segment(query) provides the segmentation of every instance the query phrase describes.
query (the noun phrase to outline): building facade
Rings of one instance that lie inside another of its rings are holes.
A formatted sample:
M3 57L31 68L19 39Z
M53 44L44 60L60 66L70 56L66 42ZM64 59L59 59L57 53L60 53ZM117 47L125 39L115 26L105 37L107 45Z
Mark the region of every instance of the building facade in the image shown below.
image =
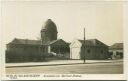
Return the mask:
M123 57L123 43L116 43L112 45L109 47L110 58L113 59L122 59Z
M16 38L5 46L7 47L6 51L6 62L13 62L28 61L36 61L42 58L39 58L43 55L40 53L40 49L41 45L40 46L40 41L36 40L21 39L18 39Z
M97 59L107 59L108 57L108 46L103 43L100 41L96 39L89 39L91 40L86 40L85 42L85 46L84 44L84 40L76 40L71 43L70 48L70 59L85 59L83 58L92 60Z
M6 53L6 62L15 62L22 61L20 62L25 61L40 61L45 60L49 58L62 59L69 59L69 55L70 51L69 47L69 43L66 42L62 39L57 39L57 28L54 22L50 19L49 19L44 23L46 24L42 27L41 32L41 40L36 40L20 39L16 38L12 41L5 46L7 46Z

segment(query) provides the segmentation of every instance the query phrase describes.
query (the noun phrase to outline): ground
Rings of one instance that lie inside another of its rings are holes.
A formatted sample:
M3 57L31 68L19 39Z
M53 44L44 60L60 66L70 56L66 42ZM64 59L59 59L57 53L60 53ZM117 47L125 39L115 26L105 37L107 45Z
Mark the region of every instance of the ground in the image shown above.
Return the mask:
M117 62L106 62L88 63L84 64L80 63L64 65L59 65L43 66L32 66L28 67L24 66L20 67L14 67L6 68L6 73L9 74L13 74L11 73L18 74L23 74L32 73L36 73L51 74L122 74L123 72L123 62L121 61Z

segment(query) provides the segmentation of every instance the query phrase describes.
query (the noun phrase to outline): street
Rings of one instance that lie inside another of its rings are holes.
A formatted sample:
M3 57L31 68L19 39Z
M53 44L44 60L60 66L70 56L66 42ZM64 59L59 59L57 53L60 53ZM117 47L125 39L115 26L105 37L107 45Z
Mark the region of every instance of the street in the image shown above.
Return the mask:
M123 62L111 62L107 63L108 62L104 63L91 63L83 64L81 63L77 64L61 65L44 66L39 66L23 67L16 67L6 68L6 73L9 74L13 74L11 73L16 74L22 74L35 73L50 74L122 74L123 72Z

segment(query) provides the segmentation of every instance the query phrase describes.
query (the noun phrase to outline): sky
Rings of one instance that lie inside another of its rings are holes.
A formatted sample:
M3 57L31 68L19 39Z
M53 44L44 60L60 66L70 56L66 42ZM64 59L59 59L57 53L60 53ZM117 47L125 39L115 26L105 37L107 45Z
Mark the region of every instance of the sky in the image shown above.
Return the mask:
M40 37L40 31L43 25L47 19L51 19L57 26L58 34L58 39L62 39L68 42L71 42L76 39L83 39L84 34L83 33L83 29L85 28L86 35L86 39L97 39L108 45L111 45L115 43L122 42L123 42L123 8L122 3L118 2L93 2L89 1L77 2L64 1L58 2L50 2L42 1L34 2L36 1L27 2L23 1L19 2L14 1L16 2L3 2L2 5L2 41L6 44L10 42L15 38L28 39L36 39Z

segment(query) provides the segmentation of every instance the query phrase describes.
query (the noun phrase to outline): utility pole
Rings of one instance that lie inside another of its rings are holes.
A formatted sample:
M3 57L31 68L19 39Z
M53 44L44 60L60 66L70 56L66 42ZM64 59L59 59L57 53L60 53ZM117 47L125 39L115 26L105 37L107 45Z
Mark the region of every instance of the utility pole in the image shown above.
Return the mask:
M83 44L84 50L84 64L85 62L86 59L85 58L85 53L86 55L85 50L85 27L84 30L84 46Z
M41 34L40 39L37 39L40 41L39 50L39 55L38 60L42 61L42 30L40 33L40 36ZM43 60L44 60L44 59L43 58Z

